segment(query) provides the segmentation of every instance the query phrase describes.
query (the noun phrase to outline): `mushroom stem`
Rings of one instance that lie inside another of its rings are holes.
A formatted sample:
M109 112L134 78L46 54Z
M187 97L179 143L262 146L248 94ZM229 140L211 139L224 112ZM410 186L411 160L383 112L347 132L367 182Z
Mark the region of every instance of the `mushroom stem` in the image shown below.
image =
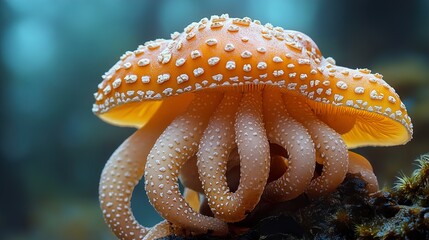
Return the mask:
M323 159L323 167L321 175L312 180L306 192L311 198L332 192L339 186L344 179L348 168L348 150L341 136L326 124L316 117L308 105L297 97L286 97L284 95L283 99L285 102L288 112L308 130L316 146L316 154L320 154Z
M215 218L205 216L194 211L180 194L178 183L178 175L181 168L185 162L195 155L198 149L198 144L209 119L215 108L219 103L222 97L222 94L207 93L203 94L196 93L186 112L176 118L165 130L158 139L149 154L145 174L145 186L150 202L163 218L171 222L196 233L203 233L212 231L216 234L222 235L227 233L227 224Z
M99 189L99 198L101 207L105 220L109 227L119 239L141 239L147 234L148 229L138 223L133 214L130 207L132 194L135 187L137 185L143 174L147 156L151 148L160 134L172 119L166 117L159 121L151 121L144 127L138 130L120 145L107 162L102 172Z
M349 151L348 152L349 160L348 173L356 174L358 175L367 183L366 188L370 194L371 193L378 191L379 188L377 179L374 173L373 174L373 169L369 161L364 157L356 153Z
M218 218L228 222L235 222L244 219L248 213L255 207L259 200L262 193L268 177L269 167L269 147L263 124L262 115L262 97L260 91L252 91L244 94L240 103L239 99L242 96L235 93L227 93L211 119L201 141L197 164L204 190L208 199L208 202L214 215ZM235 192L232 192L228 185L227 175L227 162L236 144L238 149L238 154L240 158L240 176L238 188Z
M315 158L314 145L311 137L304 126L291 117L287 112L279 90L275 88L266 88L264 92L264 115L268 138L270 142L277 144L286 149L288 156L288 161L287 168L283 175L278 179L267 184L263 197L270 201L285 201L295 198L304 192L309 184L313 176L315 167Z

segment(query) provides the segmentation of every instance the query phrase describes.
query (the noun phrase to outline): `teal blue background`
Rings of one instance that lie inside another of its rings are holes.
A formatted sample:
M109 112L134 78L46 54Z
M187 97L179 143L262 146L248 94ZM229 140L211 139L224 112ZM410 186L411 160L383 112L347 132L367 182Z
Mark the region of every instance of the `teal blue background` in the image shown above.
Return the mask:
M324 55L334 57L339 65L351 67L366 67L384 75L384 79L395 88L406 104L415 126L414 139L405 146L357 149L365 156L372 161L381 186L391 186L396 176L401 171L408 173L414 168L412 160L429 150L429 0L405 1L316 1L218 1L177 1L170 0L156 1L94 0L0 0L0 102L2 107L0 118L0 239L115 239L104 223L98 204L98 189L99 176L106 160L118 145L135 130L112 126L103 122L91 113L93 97L102 74L110 68L125 51L134 49L145 41L160 38L169 38L171 32L180 31L191 22L215 14L229 13L231 17L242 17L246 16L276 25L306 33L317 43ZM140 223L149 226L161 221L144 196L143 186L138 185L133 201L133 209Z

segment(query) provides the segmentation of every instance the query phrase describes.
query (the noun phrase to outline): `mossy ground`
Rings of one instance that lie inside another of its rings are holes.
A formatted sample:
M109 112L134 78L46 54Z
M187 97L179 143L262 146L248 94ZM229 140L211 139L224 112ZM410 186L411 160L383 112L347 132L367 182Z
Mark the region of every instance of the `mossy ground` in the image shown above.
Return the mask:
M235 240L242 239L429 239L429 155L423 155L417 161L418 167L411 176L404 176L398 177L398 181L392 189L383 189L373 194L368 194L365 188L365 182L357 176L349 174L335 193L311 201L304 196L289 202L277 204L262 203L243 221L232 226L232 228L239 229L249 227L249 231L226 238ZM171 236L164 239L220 239L206 235L188 238L176 236Z

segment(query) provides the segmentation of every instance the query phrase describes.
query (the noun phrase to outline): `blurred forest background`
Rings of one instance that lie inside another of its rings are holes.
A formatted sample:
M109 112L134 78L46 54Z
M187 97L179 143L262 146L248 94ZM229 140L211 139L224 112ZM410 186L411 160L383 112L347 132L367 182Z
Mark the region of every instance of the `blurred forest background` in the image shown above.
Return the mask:
M58 0L2 0L0 4L0 65L1 81L0 94L2 110L0 116L0 239L115 239L103 221L98 201L98 188L99 176L106 161L115 148L135 130L107 125L91 113L94 94L103 73L109 69L126 50L134 50L140 43L157 38L169 38L171 32L180 31L189 23L214 14L229 13L231 17L242 17L247 16L285 28L304 32L316 42L326 57L333 56L339 65L351 67L366 67L383 74L386 81L395 88L405 103L414 124L414 139L405 146L356 149L373 162L381 186L391 186L399 172L410 173L414 166L413 159L429 151L429 0L401 1L336 1L332 0L320 1L279 1L187 1ZM151 226L161 220L149 204L140 184L133 199L133 209L141 224Z

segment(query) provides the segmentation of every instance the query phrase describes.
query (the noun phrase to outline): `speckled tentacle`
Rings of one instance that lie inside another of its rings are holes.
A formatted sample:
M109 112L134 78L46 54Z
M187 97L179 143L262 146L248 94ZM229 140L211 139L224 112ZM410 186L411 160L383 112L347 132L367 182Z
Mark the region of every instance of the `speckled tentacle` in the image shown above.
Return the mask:
M147 234L148 229L142 226L138 223L133 215L130 207L132 194L135 187L141 178L143 174L147 156L151 148L160 134L169 123L169 119L165 119L155 122L151 122L145 127L140 129L121 144L107 162L101 176L99 191L99 197L105 220L111 229L119 239L140 239Z
M220 216L221 220L224 215L236 214L230 207L235 207L236 203L231 204L231 200L236 198L231 197L233 194L228 187L226 174L227 170L227 163L232 149L236 146L235 141L234 125L236 113L242 96L242 93L226 93L222 101L212 116L206 129L201 139L200 148L197 154L198 158L197 166L204 191L208 200L209 205L216 217Z
M279 90L274 88L267 88L264 92L264 116L267 133L270 143L274 143L279 145L286 149L288 154L288 160L287 169L280 178L267 184L263 197L270 201L284 201L292 199L298 196L304 192L309 184L313 176L315 167L315 156L314 145L311 137L303 125L298 122L288 114Z
M304 125L310 134L316 147L316 154L320 154L323 159L323 167L321 175L312 180L306 192L309 197L314 197L334 191L341 183L344 179L348 168L348 151L346 146L340 135L326 124L316 117L308 105L297 97L283 97L288 111L291 115L291 116Z
M267 180L269 167L269 147L263 124L262 115L262 97L260 91L249 92L244 94L240 102L241 95L234 93L227 94L211 119L209 125L204 133L198 154L198 166L200 177L212 211L216 217L228 222L235 222L241 220L255 207L259 200ZM240 160L240 178L238 187L236 191L232 192L228 185L226 175L228 158L232 150L237 144Z
M145 174L145 186L148 197L151 203L160 214L165 219L184 228L196 233L202 233L212 231L216 234L225 234L227 231L227 224L215 218L205 216L197 213L193 210L180 194L178 184L178 175L182 165L196 153L198 149L198 143L210 117L216 107L222 98L222 94L209 94L211 93L200 94L196 93L186 112L175 119L165 130L158 139L149 154Z
M377 179L373 171L373 169L369 161L364 157L356 153L350 151L348 152L349 156L349 160L348 173L356 174L360 176L367 184L366 188L370 194L371 193L378 191L379 187Z
M154 240L173 235L185 235L185 230L182 228L172 224L165 220L164 220L159 223L150 229L150 230L147 234L143 239L144 240Z

